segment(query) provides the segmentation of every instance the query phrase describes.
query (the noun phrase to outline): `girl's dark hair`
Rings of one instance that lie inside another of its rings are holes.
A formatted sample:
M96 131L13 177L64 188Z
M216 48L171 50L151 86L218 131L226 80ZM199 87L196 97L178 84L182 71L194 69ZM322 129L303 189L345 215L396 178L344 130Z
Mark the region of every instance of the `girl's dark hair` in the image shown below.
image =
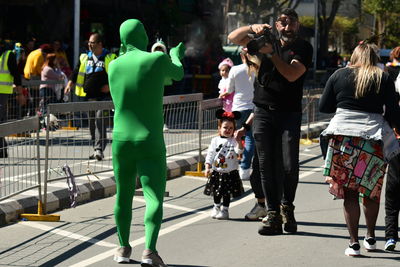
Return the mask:
M54 53L49 53L48 55L47 53L42 69L46 66L48 66L54 69L55 68L55 64L56 54Z
M232 122L234 127L234 130L236 130L236 122L233 118L233 120L228 118L224 118L222 119L218 119L218 128L219 128L221 127L223 122L228 121L228 122Z
M226 111L222 109L218 109L216 112L216 117L218 120L218 128L220 128L223 122L226 121L232 122L234 126L234 130L236 130L236 121L234 120L238 120L241 116L241 113L237 111L230 112L226 112Z

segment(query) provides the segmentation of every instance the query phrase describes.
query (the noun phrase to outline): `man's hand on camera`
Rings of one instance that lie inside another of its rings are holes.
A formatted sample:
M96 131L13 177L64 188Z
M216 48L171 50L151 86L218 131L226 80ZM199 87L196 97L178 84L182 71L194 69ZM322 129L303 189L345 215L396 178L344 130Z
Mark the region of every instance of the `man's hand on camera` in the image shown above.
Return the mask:
M265 28L267 28L271 29L272 27L268 24L254 24L250 25L250 30L254 32L255 34L259 34L263 33Z

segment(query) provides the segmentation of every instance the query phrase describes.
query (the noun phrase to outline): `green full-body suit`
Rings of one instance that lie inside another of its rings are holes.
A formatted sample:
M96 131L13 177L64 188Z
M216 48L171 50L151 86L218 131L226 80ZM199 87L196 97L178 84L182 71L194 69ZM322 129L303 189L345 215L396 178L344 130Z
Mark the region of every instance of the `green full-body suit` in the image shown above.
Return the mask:
M115 207L114 211L120 245L125 248L129 246L129 238L132 215L132 203L136 184L136 176L140 177L146 203L146 210L144 218L145 230L146 248L156 252L156 244L161 224L163 211L162 206L166 183L166 150L163 135L163 94L165 82L171 79L178 80L183 78L183 67L180 61L184 53L184 47L182 43L170 50L170 56L161 52L147 53L146 49L148 44L148 38L143 25L139 20L130 19L121 24L120 29L121 46L120 57L111 62L109 68L109 83L111 94L115 107L112 150L114 171L117 191Z

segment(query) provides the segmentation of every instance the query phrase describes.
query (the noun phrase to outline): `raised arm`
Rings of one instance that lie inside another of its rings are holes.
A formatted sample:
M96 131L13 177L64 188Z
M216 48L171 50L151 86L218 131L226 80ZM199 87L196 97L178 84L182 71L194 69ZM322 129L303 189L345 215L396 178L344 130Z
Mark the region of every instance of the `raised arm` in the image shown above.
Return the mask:
M258 34L264 31L265 28L271 28L271 26L267 24L252 24L254 25L245 26L238 28L230 33L228 36L228 38L232 43L243 46L245 47L250 40L251 40L248 36L248 34L254 34L254 33Z
M181 59L183 59L185 50L185 45L184 47L183 43L179 43L178 45L170 50L170 58L171 58L169 63L166 67L167 72L167 76L171 78L172 79L177 81L182 79L184 75L184 71L183 66L181 62Z

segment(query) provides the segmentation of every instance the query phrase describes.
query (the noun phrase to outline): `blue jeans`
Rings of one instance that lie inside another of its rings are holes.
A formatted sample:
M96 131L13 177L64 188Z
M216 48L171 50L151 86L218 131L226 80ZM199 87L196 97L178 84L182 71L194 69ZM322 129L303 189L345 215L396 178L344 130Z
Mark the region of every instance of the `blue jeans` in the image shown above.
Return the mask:
M243 169L249 169L251 165L252 159L254 155L254 151L255 143L253 136L252 130L248 131L246 131L245 140L245 146L242 159L240 163L240 167ZM241 128L243 123L245 123L249 116L253 111L254 110L250 109L248 110L238 111L242 114L241 115L240 119L236 120L236 124L237 130Z

